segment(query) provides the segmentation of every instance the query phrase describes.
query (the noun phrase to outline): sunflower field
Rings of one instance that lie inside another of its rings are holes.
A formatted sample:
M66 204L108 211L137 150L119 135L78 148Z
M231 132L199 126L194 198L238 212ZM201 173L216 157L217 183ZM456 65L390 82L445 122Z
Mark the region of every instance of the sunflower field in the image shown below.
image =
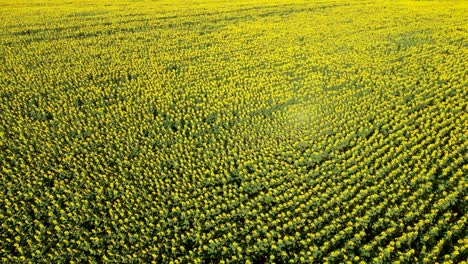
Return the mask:
M468 110L468 1L346 0L342 1L274 0L2 0L0 10L0 263L467 263L468 253Z

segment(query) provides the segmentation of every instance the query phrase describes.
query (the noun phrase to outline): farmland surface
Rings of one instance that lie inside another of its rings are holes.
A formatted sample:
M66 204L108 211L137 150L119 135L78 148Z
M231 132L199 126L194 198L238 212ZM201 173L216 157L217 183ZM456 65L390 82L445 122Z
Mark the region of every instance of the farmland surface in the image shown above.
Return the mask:
M86 0L4 0L0 2L0 259L2 263L415 263L459 263L468 259L467 209L468 189L468 1L391 1L199 0L122 1Z

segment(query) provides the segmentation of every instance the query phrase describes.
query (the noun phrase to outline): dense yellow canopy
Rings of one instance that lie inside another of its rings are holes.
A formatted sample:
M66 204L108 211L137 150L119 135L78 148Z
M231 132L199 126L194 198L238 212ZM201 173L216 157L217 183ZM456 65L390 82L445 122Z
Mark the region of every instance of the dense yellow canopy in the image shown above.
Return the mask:
M301 1L297 0L197 1L4 0L0 7L0 262L47 262L238 263L399 263L460 263L466 255L467 195L468 94L467 81L467 1Z

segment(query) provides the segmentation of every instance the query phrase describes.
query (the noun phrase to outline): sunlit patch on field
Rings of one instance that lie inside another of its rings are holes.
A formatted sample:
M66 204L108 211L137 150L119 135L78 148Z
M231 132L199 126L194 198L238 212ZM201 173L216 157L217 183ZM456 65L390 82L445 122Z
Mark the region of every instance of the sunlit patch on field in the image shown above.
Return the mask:
M294 104L287 108L285 119L285 128L300 133L297 139L300 139L300 134L304 133L304 132L312 134L318 132L313 130L319 123L323 122L323 118L318 108L320 107L319 105L307 103L298 103Z

